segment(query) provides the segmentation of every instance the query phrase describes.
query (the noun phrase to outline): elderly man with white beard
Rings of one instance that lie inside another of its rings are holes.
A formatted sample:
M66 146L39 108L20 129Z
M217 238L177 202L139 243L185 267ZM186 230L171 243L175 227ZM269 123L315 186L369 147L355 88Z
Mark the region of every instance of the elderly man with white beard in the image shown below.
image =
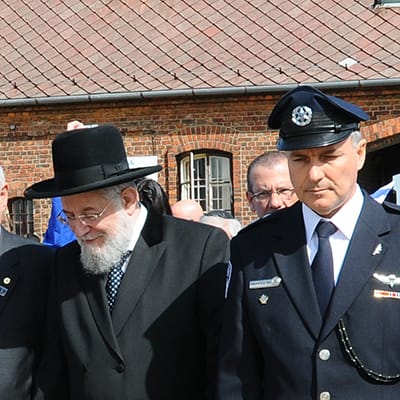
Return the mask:
M159 214L145 208L140 202L135 180L160 170L160 166L129 169L121 134L112 124L60 133L52 143L54 178L37 183L26 190L25 195L30 198L61 197L65 216L60 220L71 227L78 240L57 250L55 272L51 287L49 318L45 354L38 381L37 399L97 399L154 399L177 400L214 398L216 358L224 296L225 273L228 256L229 240L222 231L213 227Z

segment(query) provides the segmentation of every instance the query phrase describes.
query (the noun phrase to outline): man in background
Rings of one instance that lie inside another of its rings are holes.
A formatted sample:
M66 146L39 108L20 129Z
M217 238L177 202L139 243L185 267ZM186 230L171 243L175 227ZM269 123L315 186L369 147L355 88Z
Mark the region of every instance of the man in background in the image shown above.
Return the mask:
M168 196L162 185L155 180L150 178L140 179L136 182L141 201L148 209L150 208L164 215L172 215L171 206L170 207Z
M42 355L44 337L45 317L47 305L48 289L52 259L52 250L35 242L11 233L1 226L0 231L0 399L10 399L27 400L32 398L36 381L37 367ZM0 224L7 208L9 187L2 167L0 165Z
M204 212L200 204L196 200L192 199L184 199L178 201L171 206L172 215L178 218L199 222L200 219Z
M270 151L262 154L253 160L248 167L247 176L247 189L246 196L250 207L253 212L257 213L258 218L262 218L279 209L290 206L297 201L297 197L294 191L290 178L288 167L288 162L286 153L282 151Z
M213 210L206 213L200 218L200 222L203 223L218 227L224 230L230 240L239 232L242 227L240 221L232 216L230 212L223 210Z
M378 202L382 204L384 201L388 201L396 204L397 202L397 193L395 188L394 187L394 180L393 178L390 182L385 185L381 187L371 194L371 197L375 199Z

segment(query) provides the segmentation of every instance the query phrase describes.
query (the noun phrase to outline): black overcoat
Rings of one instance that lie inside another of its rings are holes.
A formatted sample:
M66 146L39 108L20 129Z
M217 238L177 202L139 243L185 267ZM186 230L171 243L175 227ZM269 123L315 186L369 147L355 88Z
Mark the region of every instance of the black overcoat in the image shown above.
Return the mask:
M44 337L45 320L53 250L0 228L0 367L0 400L26 400L31 399L33 394L37 369L41 357Z
M105 277L87 274L81 269L79 245L75 242L59 250L57 256L52 298L54 319L56 323L49 331L48 356L41 369L44 380L42 391L45 399L102 400L158 400L165 399L178 400L214 398L217 349L222 318L226 265L229 255L229 240L222 230L206 225L149 212L143 231L134 249L116 299L111 317L108 310L105 292ZM61 370L60 359L64 361Z

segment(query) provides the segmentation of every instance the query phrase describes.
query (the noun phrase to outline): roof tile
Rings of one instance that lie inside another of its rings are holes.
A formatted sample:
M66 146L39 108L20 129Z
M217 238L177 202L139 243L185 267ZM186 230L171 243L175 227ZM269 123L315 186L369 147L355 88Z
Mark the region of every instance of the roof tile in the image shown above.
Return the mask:
M398 78L400 74L399 8L372 9L370 2L354 0L310 0L306 2L271 0L199 0L192 2L185 0L169 3L140 0L134 3L118 0L112 1L112 6L104 0L71 0L64 2L53 0L37 0L25 3L0 0L1 11L0 20L0 58L2 66L0 77L0 99L115 92L258 85L276 85L293 83ZM348 57L356 59L358 63L347 69L337 63Z

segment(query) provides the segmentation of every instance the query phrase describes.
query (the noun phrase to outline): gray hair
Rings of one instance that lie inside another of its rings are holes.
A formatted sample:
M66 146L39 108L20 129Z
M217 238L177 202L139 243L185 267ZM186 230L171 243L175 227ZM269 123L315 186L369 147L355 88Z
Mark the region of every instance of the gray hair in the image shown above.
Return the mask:
M269 168L273 168L275 165L285 161L287 162L288 156L285 151L273 150L274 151L269 151L262 154L258 156L249 164L247 172L247 188L248 192L252 192L253 188L252 187L252 183L250 177L252 171L255 167L260 165Z
M353 146L356 147L360 142L363 138L363 137L360 131L356 130L357 131L353 131L350 136Z
M107 200L112 201L110 200L118 199L120 194L124 189L128 187L132 187L136 188L136 184L135 181L131 181L127 182L118 184L112 186L99 189L98 188L98 193L102 196Z

